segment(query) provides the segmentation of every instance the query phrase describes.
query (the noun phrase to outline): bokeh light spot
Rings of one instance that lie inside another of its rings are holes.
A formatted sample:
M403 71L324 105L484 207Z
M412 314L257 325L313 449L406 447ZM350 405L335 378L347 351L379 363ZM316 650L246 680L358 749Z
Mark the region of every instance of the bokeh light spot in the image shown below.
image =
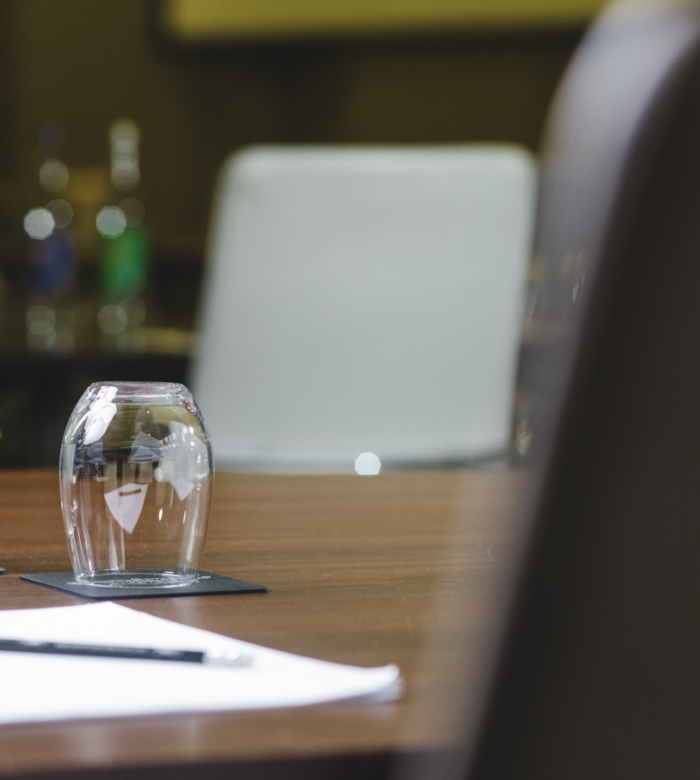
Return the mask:
M72 221L74 213L70 204L66 201L62 199L56 199L49 202L46 208L53 215L56 229L62 229L68 226Z
M127 119L121 119L114 122L110 128L111 158L111 177L113 185L118 189L123 190L132 189L138 185L140 180L139 153L139 147L140 131L138 126L134 121Z
M355 470L358 475L376 475L380 472L381 466L380 458L375 454L371 452L367 452L359 454L355 461Z
M124 309L118 305L106 305L98 312L98 324L103 333L110 335L117 335L121 333L125 330L128 323L128 316Z
M40 184L49 192L60 192L67 186L69 179L69 172L67 166L59 160L47 160L41 167L39 173Z
M121 235L124 231L127 225L127 220L125 214L120 208L113 206L103 207L98 214L96 220L96 226L101 235L108 238L115 238Z
M52 234L55 227L55 221L51 212L43 207L30 210L25 216L24 221L24 228L27 234L33 239L43 240Z
M133 145L138 144L140 137L140 131L138 125L133 120L127 119L118 119L111 125L109 134L111 145L118 146L121 144L128 145L128 149Z
M124 212L128 226L135 226L141 224L145 216L145 210L143 204L138 199L130 197L123 199L119 204L119 208Z
M135 157L122 156L112 162L111 175L112 181L115 186L120 189L129 189L137 186L140 180L140 173L138 161Z
M40 336L47 336L54 330L56 322L56 317L54 311L46 305L37 305L30 308L26 315L27 328L33 335Z

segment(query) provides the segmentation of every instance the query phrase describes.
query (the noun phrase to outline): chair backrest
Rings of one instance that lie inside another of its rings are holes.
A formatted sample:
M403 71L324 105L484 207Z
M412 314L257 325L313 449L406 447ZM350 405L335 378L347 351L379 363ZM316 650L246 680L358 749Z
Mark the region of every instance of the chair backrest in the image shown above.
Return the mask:
M457 146L435 147L259 147L231 156L221 174L211 228L200 343L191 384L212 433L217 464L247 468L352 470L357 455L372 451L384 462L399 464L437 463L486 458L505 451L508 440L523 295L534 214L535 170L531 155L516 146Z
M518 553L501 630L494 635L492 682L479 728L465 733L468 755L446 772L444 763L411 767L401 778L557 780L683 779L697 777L700 768L700 409L700 7L697 3L621 3L609 10L584 41L563 82L553 109L542 169L542 185L535 248L542 265L518 393L523 402L523 465L533 469L532 498L520 502Z

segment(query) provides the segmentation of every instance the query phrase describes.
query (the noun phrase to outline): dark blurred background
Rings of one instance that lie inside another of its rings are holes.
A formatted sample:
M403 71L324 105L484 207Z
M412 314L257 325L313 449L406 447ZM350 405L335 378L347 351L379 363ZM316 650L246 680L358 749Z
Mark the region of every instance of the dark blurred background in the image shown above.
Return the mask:
M283 35L272 38L192 40L163 25L164 4L142 0L2 0L0 12L0 466L56 465L62 432L73 405L89 382L99 379L186 379L205 251L207 226L217 173L225 157L243 145L263 143L431 143L484 141L515 142L536 150L552 93L583 31L585 13L547 24L460 25L392 32L389 26L373 33ZM116 158L138 165L135 179L115 180ZM66 167L69 177L64 181L46 179L46 162ZM50 238L30 237L43 218L55 221ZM117 228L95 229L95 217L105 209L105 219L117 217ZM62 202L69 204L73 218L65 224ZM24 218L38 208L29 229Z

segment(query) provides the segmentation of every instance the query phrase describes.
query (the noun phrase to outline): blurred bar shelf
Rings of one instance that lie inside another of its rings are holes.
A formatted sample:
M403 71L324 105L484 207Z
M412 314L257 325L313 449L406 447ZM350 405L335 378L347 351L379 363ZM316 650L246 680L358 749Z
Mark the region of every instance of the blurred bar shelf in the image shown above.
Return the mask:
M22 352L0 355L0 468L17 468L37 466L57 466L63 432L74 405L90 383L101 380L126 381L171 381L186 384L190 358L188 353L150 352L110 352L57 354Z

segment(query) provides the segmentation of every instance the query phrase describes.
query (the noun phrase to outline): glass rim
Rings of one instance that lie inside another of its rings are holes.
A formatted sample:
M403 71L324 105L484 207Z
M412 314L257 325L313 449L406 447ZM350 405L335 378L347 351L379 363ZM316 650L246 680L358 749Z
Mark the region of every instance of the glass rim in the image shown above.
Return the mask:
M90 384L86 393L105 387L113 387L117 389L116 398L146 398L169 397L177 396L191 398L191 393L183 383L160 381L115 381L101 380Z

